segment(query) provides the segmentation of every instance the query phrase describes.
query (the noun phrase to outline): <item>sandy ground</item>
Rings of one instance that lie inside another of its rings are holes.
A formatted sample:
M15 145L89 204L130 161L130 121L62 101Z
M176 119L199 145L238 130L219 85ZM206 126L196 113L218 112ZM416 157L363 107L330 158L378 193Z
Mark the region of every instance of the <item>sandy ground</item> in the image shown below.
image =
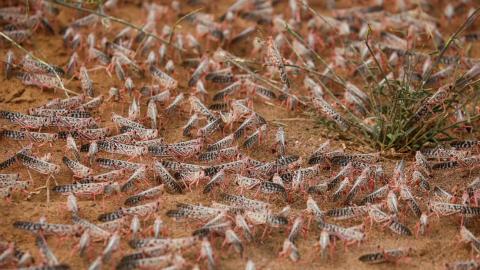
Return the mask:
M426 236L414 237L398 237L376 225L367 231L367 240L359 245L354 245L345 250L339 243L332 257L322 261L315 246L319 236L319 230L312 225L308 234L302 235L298 242L301 260L295 264L286 258L278 258L278 253L288 232L288 228L273 230L267 238L260 239L261 230L257 230L256 242L246 245L246 255L241 259L232 249L220 248L223 239L217 238L214 242L214 251L220 269L243 269L248 257L255 262L258 269L392 269L442 269L446 262L471 258L468 246L458 244L456 240L459 220L453 217L432 218L430 228ZM369 151L360 146L354 145L321 127L311 118L300 111L288 112L285 108L256 102L254 108L268 120L270 129L268 142L245 153L261 160L274 160L271 148L276 126L284 126L288 141L288 153L306 157L327 138L333 139L336 146L344 146L350 151ZM44 215L50 223L70 223L70 214L65 208L66 197L52 193L50 206L45 204L46 192L42 191L27 201L24 194L16 194L11 203L0 201L0 239L16 242L21 249L31 251L39 262L41 259L34 243L34 237L30 234L12 227L13 222L19 220L35 221ZM38 106L54 98L63 96L62 91L42 90L24 86L17 79L7 80L2 75L0 87L0 109L25 112L28 108ZM218 199L216 195L205 197L200 189L181 195L163 195L160 214L168 227L168 234L173 237L186 236L200 225L196 222L177 222L165 216L166 211L173 208L177 202L201 203L207 205ZM62 45L61 36L48 36L41 32L24 46L37 56L53 64L65 66L70 54ZM73 269L85 269L103 248L103 243L94 243L88 259L70 255L79 238L68 238L48 237L48 243L60 260L71 265ZM358 257L366 252L377 250L378 246L386 248L411 247L416 251L411 259L396 265L369 266L358 261ZM117 209L130 194L118 194L103 201L80 200L81 215L94 221L99 214ZM182 140L181 129L188 119L188 108L172 117L161 117L160 135L170 142ZM478 175L478 171L473 171L471 175L463 173L436 174L432 182L448 189L456 185L463 187ZM102 69L91 73L97 93L107 95L111 86L122 87L116 77L109 78ZM101 125L112 126L109 117L112 111L126 115L127 104L104 103L95 116L99 118ZM130 4L121 6L112 15L137 23L144 13L139 7ZM65 142L60 142L53 145L44 145L33 150L38 154L52 153L52 162L60 164L65 151ZM19 143L2 139L0 143L0 160L4 159L22 147ZM179 80L182 91L187 91L186 82L191 69L178 66L173 76ZM59 184L71 183L72 175L62 163L61 173L55 177ZM63 11L55 23L57 32L61 25L65 25L75 13ZM296 214L305 208L305 199L299 196L290 204ZM18 164L1 172L18 172L23 179L28 179L28 172ZM409 212L401 218L411 230L415 225L415 219ZM43 186L45 177L32 171L35 187ZM234 50L237 54L248 51L252 43L250 39ZM231 1L224 1L219 5L206 11L219 14ZM316 197L321 209L329 209L337 206L327 202L321 197ZM122 240L122 249L114 255L114 263L121 255L132 251ZM475 235L480 235L480 223L478 219L468 225ZM141 222L145 237L149 234L153 219ZM383 160L387 173L391 172L395 160ZM78 80L66 84L69 89L80 91ZM444 33L451 33L454 26L441 22ZM198 249L186 251L186 256L193 259L198 255ZM274 198L275 208L281 209L286 203ZM324 180L335 171L324 171L318 180ZM218 86L206 84L207 89L212 93L218 90ZM337 223L345 225L361 224L361 220ZM102 29L96 32L98 37L113 31ZM3 46L0 50L2 60L8 46ZM150 82L135 80L135 84L139 86ZM105 172L101 168L94 166L95 172ZM189 27L185 24L180 31L188 31ZM345 1L341 1L340 7L350 5ZM119 30L120 26L112 24L112 29ZM17 56L22 55L19 50L13 49ZM313 5L322 11L322 4ZM114 268L113 262L104 269ZM194 8L185 6L186 12ZM145 158L146 163L153 161L149 158ZM143 111L146 103L142 99ZM175 18L167 18L170 23ZM202 268L207 267L201 262Z

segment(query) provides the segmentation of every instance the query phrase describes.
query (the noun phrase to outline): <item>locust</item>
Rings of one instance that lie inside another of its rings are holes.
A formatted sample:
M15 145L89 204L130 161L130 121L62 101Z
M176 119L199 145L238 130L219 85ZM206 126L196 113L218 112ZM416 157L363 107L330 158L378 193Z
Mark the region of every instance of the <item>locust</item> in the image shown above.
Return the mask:
M177 172L197 172L205 170L205 166L196 164L192 164L180 162L165 160L164 159L161 163L166 169L171 170Z
M28 129L39 129L37 128L45 127L51 124L51 122L50 118L45 117L41 117L26 115L18 112L0 111L0 119L4 119L7 120L12 123L20 125Z
M329 234L334 235L346 242L348 244L359 242L363 241L365 238L365 234L361 231L353 227L351 228L345 228L337 225L326 223L322 221L321 220L318 224L319 228L328 232Z
M13 182L20 180L20 175L17 173L9 173L3 174L4 173L0 174L0 182L4 183L8 183Z
M203 192L204 194L209 193L213 190L214 186L220 184L225 181L225 171L222 169L212 176L210 180L205 186Z
M288 221L285 217L278 215L271 214L267 212L263 211L262 212L254 211L246 211L245 214L247 220L256 225L258 225L262 224L267 225L271 227L280 227L285 225L289 222ZM266 229L268 228L267 226Z
M112 221L118 219L122 218L124 216L129 216L138 215L143 217L152 215L154 213L158 211L160 207L160 203L159 201L155 201L155 202L148 203L141 205L134 206L127 208L121 208L113 212L107 213L102 214L98 216L98 220L102 222Z
M102 140L104 141L99 141L97 142L98 148L100 151L105 151L111 153L124 155L131 156L135 157L140 156L147 154L148 150L146 147L142 146L131 145L120 143L114 141L108 140Z
M80 228L75 225L60 224L46 223L47 222L38 223L26 221L16 221L13 225L15 228L28 231L34 233L42 233L45 235L73 235L78 232Z
M261 211L267 210L269 207L269 203L264 202L250 199L243 196L239 196L225 193L222 193L221 196L223 201L229 203L234 206L246 209Z
M288 236L288 240L289 240L293 243L295 243L298 238L299 234L300 233L304 223L304 219L300 216L298 216L294 221L290 232Z
M202 161L208 161L210 162L215 161L220 159L220 160L224 159L229 160L233 159L240 155L240 153L238 147L228 147L230 148L226 148L212 151L204 152L199 155L198 159Z
M51 163L48 162L30 155L20 152L16 154L16 156L21 163L25 166L29 168L42 174L50 175L57 174L60 172L60 168L58 165Z
M222 69L213 71L212 72L208 72L205 77L205 80L210 81L214 83L221 84L226 84L234 82L235 79L233 74L232 73L232 69L227 67L227 68Z
M364 169L361 174L355 181L351 189L347 195L345 202L348 203L352 201L356 195L360 187L360 186L364 185L367 180L369 179L371 173L371 169L372 168L368 167Z
M464 226L462 225L460 229L460 233L461 241L471 245L473 251L477 252L478 254L480 251L480 240L476 237L475 237L473 233Z
M225 148L230 147L234 141L234 134L231 134L225 137L213 144L207 146L207 151L216 151Z
M157 197L157 196L162 194L164 190L164 186L163 185L159 185L148 189L146 190L131 196L126 199L124 204L128 206L134 205L148 199Z
M472 207L459 204L448 203L436 201L430 201L430 209L436 214L445 216L448 215L459 214L463 216L463 217L467 217L478 216L480 213L480 207Z
M53 254L52 250L48 247L47 242L42 236L37 235L37 237L35 239L35 243L40 251L47 265L58 265L59 263L57 257Z
M74 177L80 178L84 178L89 176L93 174L93 170L92 169L87 167L79 162L68 158L69 157L64 156L62 159L63 163L74 173Z
M95 128L93 129L76 129L72 131L63 132L59 132L58 135L59 138L67 138L68 135L71 135L74 139L91 140L91 141L102 140L106 138L109 134L111 129L107 128Z
M267 125L262 125L244 141L243 146L245 148L251 148L256 144L260 144L262 141L262 139L265 135L267 129Z
M55 66L46 64L41 62L34 59L29 55L26 55L22 60L22 66L25 71L33 73L42 73L47 74L53 76L57 75L62 76L66 73L64 71L62 68Z
M259 179L247 177L240 174L236 174L235 181L235 183L241 187L242 188L251 189L261 183L261 180Z
M91 175L83 178L78 181L80 182L88 183L91 182L104 182L113 181L118 179L125 175L126 171L125 169L117 169L119 170L115 170L100 174L96 175Z
M13 63L15 57L13 52L10 50L8 50L5 57L5 69L4 69L5 77L8 81L12 75Z
M398 248L396 249L386 249L380 252L375 253L371 253L365 254L359 257L359 260L365 263L374 264L389 262L396 262L412 253L412 250L407 248Z
M217 118L212 121L208 123L208 124L201 128L197 131L197 136L200 137L208 137L212 135L212 134L223 126L223 123L221 118Z
M23 131L9 130L5 129L1 131L0 132L0 136L4 138L12 139L13 140L30 141L36 143L45 143L49 142L50 143L54 141L58 138L58 135L53 133L44 133L28 131Z
M339 182L343 178L348 176L352 174L353 170L353 167L352 163L349 163L341 169L338 174L328 181L328 190L330 190L334 188Z
M90 197L90 196L94 198L100 194L104 194L108 195L115 191L119 191L118 183L114 182L95 182L91 183L79 183L55 186L53 189L54 192L61 193L68 195L68 194L73 193L80 196Z
M265 62L269 65L271 65L275 67L279 70L281 80L287 90L290 88L290 81L288 77L286 69L283 58L280 53L272 37L270 36L267 41L266 48L266 57Z
M168 211L167 216L175 218L189 218L207 220L213 217L217 216L223 212L223 210L215 208L194 205L188 204L177 204L177 209Z
M154 250L153 249L165 251L173 251L188 247L193 245L198 242L198 238L193 236L187 236L189 237L177 238L150 238L133 240L128 243L132 248L144 250L148 254L150 250ZM145 248L153 248L149 250Z
M126 269L139 268L158 267L162 267L166 268L169 266L179 267L184 265L186 261L181 255L175 254L166 254L166 255L147 257L149 258L143 258L124 260L115 267L118 269Z
M77 128L81 129L86 128L91 128L96 127L96 123L94 119L89 117L90 118L79 118L67 116L55 116L51 118L50 119L50 125L55 126L61 128Z
M113 169L116 170L121 169L125 169L129 171L133 171L141 167L144 164L135 163L123 160L116 159L100 158L96 158L95 161L97 163L102 167L109 169Z
M62 81L58 77L45 74L33 73L22 73L18 72L17 77L21 80L23 84L27 85L31 85L39 87L43 89L45 88L52 89L64 89Z
M185 97L183 93L178 94L175 98L171 103L165 110L166 115L167 114L170 114L177 110L177 109L182 102L184 101Z
M154 164L154 169L156 173L157 173L167 189L171 192L176 193L182 193L183 189L183 187L177 182L175 178L173 178L164 166L160 162L156 161Z
M178 82L167 74L156 67L154 66L150 66L150 72L155 80L162 86L167 89L169 90L173 90L174 89L178 86Z
M349 207L341 208L336 208L329 210L325 212L325 215L329 217L333 217L335 219L346 219L353 218L359 216L361 216L367 213L369 208L366 206L353 206Z
M135 186L135 183L145 178L146 176L146 166L143 166L134 171L132 175L129 177L125 183L123 183L120 189L123 192L125 192L131 189Z
M297 262L300 258L300 254L296 245L288 238L284 240L281 252L280 251L279 256L284 256L288 254L289 258L294 262Z
M76 215L72 215L72 221L76 224L83 228L86 231L88 231L88 235L94 238L95 239L101 239L105 240L110 238L111 234L111 233L101 228L85 219L82 218Z
M190 79L188 82L188 86L190 87L194 86L204 73L206 73L207 69L208 69L209 59L206 57L202 59L198 66L195 70Z
M240 90L243 83L240 79L239 81L234 82L223 89L219 91L213 96L213 100L216 101L218 101L226 98Z
M342 131L346 131L349 127L349 125L347 121L337 112L332 108L330 104L322 98L320 97L316 97L312 99L314 107L321 111L326 117L334 121L339 127Z

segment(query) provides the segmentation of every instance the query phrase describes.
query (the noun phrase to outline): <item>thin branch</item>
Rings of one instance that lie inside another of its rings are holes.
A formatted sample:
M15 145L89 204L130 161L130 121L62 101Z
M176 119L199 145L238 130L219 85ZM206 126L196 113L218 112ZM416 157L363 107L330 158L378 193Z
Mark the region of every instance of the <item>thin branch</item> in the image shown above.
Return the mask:
M66 88L65 87L60 77L53 67L49 64L43 60L37 57L30 51L29 51L12 39L2 31L0 31L0 35L12 44L21 50L25 53L29 55L34 59L42 64L47 66L54 72L55 76L58 80L61 87L61 90L63 90L66 96L69 97L68 93L70 93L76 95L80 95L77 92L70 90Z
M168 44L171 44L171 42L173 38L175 30L180 24L181 22L190 16L204 9L205 8L201 7L188 13L177 20L174 24L172 28L172 30L169 36Z
M307 2L308 1L302 1L302 2L304 6L305 7L314 15L318 17L327 24L331 27L333 28L333 25L321 15L311 7L310 6Z
M430 77L433 71L438 65L443 57L443 56L447 50L451 45L460 33L461 33L472 24L477 18L479 16L480 8L477 8L467 19L456 31L448 40L447 42L440 52L436 59L434 63L428 70L425 77L422 81L421 89L422 88L423 88Z
M385 72L384 71L377 59L374 53L369 44L369 39L371 31L370 25L368 25L368 29L367 34L365 41L365 44L369 52L373 58L383 77L387 85L390 89L390 91L394 92L394 90L390 84Z
M72 5L63 1L57 0L45 0L45 1L65 7L97 15L98 16L126 26L128 26L138 31L159 41L165 44L170 46L170 45L176 49L182 52L185 52L185 50L175 45L171 45L169 41L162 38L151 32L146 32L143 28L123 19L107 15L103 13L93 10L85 8L78 6Z

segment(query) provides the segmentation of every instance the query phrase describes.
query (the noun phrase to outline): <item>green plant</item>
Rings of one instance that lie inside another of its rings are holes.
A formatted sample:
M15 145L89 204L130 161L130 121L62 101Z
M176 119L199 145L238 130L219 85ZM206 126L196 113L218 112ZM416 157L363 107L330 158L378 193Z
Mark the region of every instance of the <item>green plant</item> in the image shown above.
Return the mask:
M361 112L339 100L338 93L331 89L324 83L324 79L318 72L303 68L322 85L327 94L324 99L337 105L335 112L331 113L320 107L323 117L317 122L338 132L345 127L330 124L334 121L324 121L325 118L331 120L335 117L340 118L347 122L349 127L347 131L340 133L350 139L382 151L393 149L399 152L415 151L429 144L438 144L442 142L457 139L454 130L467 123L472 123L480 117L476 109L477 101L480 96L479 85L476 79L480 73L479 63L466 72L457 70L459 65L457 60L452 75L438 83L429 83L433 72L439 70L439 65L443 59L456 59L451 56L444 56L447 51L461 33L472 24L479 15L480 9L477 9L447 41L441 50L430 54L434 61L419 81L417 71L420 55L425 59L425 54L410 51L406 51L403 57L403 76L396 79L391 78L388 74L398 68L380 64L377 56L380 51L371 45L368 33L364 43L374 63L366 65L362 76L365 83L362 88L366 97L361 104ZM331 72L331 79L344 88L348 88L349 83L335 72ZM308 46L299 33L296 32L287 24L285 31L308 48ZM309 49L316 62L327 66L326 62L314 50ZM465 119L459 119L454 116L460 111L465 112ZM324 19L310 8L314 15ZM355 65L366 64L359 60Z

